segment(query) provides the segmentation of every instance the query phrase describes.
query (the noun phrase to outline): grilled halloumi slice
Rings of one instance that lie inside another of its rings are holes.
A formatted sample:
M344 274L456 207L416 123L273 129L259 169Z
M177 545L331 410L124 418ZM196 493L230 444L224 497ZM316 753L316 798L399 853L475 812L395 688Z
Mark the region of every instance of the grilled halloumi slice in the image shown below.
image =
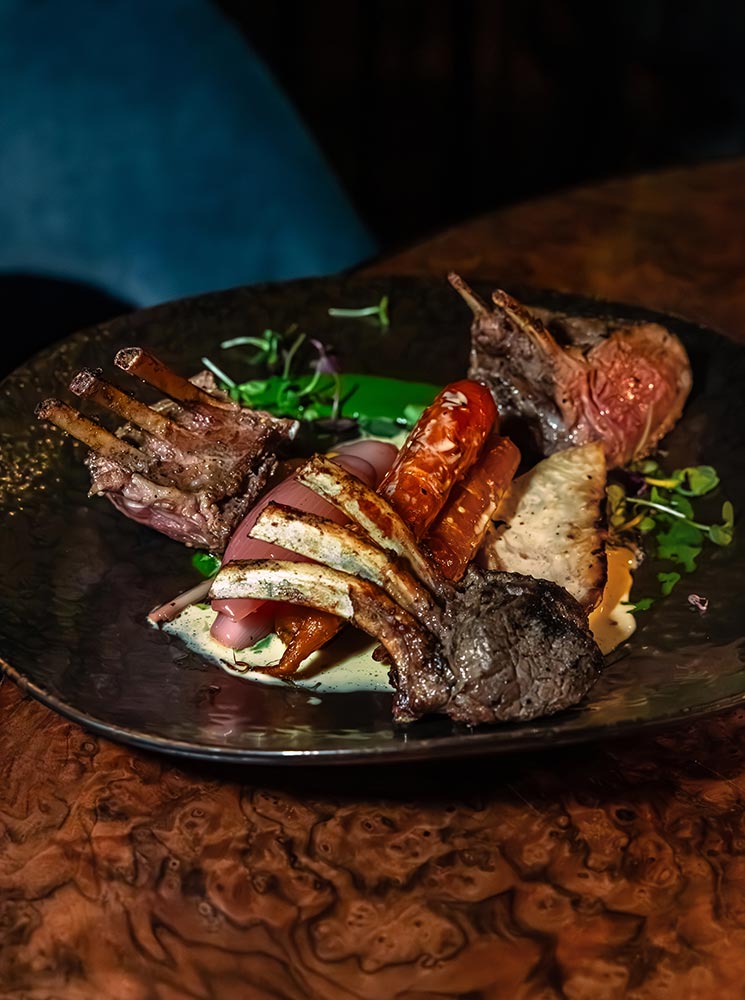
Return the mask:
M481 550L482 557L488 568L525 574L557 583L574 596L587 612L600 601L607 575L605 548L606 535L601 506L605 496L606 466L603 446L598 441L554 453L514 481L502 500Z

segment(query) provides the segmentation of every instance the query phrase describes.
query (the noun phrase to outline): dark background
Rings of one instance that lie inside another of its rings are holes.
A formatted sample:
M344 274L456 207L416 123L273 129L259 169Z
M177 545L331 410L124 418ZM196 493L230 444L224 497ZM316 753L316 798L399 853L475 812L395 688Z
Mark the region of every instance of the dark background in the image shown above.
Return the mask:
M288 0L259 4L242 0L218 0L267 63L317 139L364 218L385 249L411 241L471 215L515 201L605 176L743 152L745 148L745 6L732 0L682 4L668 0L628 0L608 4L578 0Z
M333 0L212 0L233 22L266 63L311 131L385 254L463 219L507 204L609 176L745 153L745 5L729 0L682 4L668 0L631 0L610 4L571 0ZM17 275L1 276L0 299L6 319L21 317L26 336L6 344L0 370L9 371L34 350L77 329L126 311L131 307L87 286Z

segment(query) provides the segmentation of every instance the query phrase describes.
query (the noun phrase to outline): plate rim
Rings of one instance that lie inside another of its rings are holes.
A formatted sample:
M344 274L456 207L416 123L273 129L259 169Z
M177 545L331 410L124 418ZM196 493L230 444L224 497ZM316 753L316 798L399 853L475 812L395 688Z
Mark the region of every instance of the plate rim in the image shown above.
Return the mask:
M0 656L0 674L15 683L21 691L65 718L118 744L186 759L234 765L351 765L392 763L546 751L550 747L566 747L621 740L638 731L648 734L735 709L745 702L745 692L652 719L628 720L616 723L610 733L605 726L588 727L581 730L565 730L545 729L533 735L522 733L519 743L494 738L506 731L497 725L469 733L460 732L439 737L426 737L413 743L389 743L358 750L342 748L282 750L238 749L192 743L153 735L106 723L68 704L29 679Z
M649 719L617 720L610 731L607 724L576 729L543 728L540 732L524 731L529 722L514 731L516 739L505 738L505 729L499 725L408 741L393 741L359 748L279 749L240 748L191 742L157 735L103 721L55 695L5 659L0 650L0 675L15 683L19 689L68 720L119 744L186 759L234 765L346 765L373 764L543 751L549 747L578 745L626 738L633 733L658 731L733 709L745 703L745 690ZM157 317L170 309L221 298L232 293L251 293L259 296L272 289L313 287L326 280L359 286L397 282L426 287L440 282L434 275L380 275L338 274L279 282L266 282L213 291L170 301L116 316L105 322L84 328L46 346L0 381L0 391L13 376L20 375L38 358L54 352L71 340L86 340L116 323ZM514 294L530 303L532 296L544 303L552 300L560 310L580 306L575 315L596 315L659 323L675 331L688 331L712 336L744 351L745 346L728 335L693 320L630 303L612 301L600 297L528 285L510 285ZM489 278L473 278L475 285L488 284Z

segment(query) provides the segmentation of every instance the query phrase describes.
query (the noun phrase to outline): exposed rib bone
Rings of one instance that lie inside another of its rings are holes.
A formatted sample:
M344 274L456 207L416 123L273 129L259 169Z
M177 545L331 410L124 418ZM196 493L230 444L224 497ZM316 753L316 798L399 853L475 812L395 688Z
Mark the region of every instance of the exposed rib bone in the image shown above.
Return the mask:
M489 311L487 304L478 296L458 274L454 272L448 273L448 280L452 286L464 300L473 313L474 317L487 315Z
M317 515L301 512L282 505L269 504L262 512L250 532L250 536L278 545L337 570L359 576L379 586L399 605L428 628L435 629L441 625L441 614L430 593L418 583L396 557L392 558L378 547L364 540L348 529Z
M172 399L182 403L194 403L222 409L234 409L236 404L218 399L171 370L160 360L140 347L132 347L120 350L114 360L118 367L134 375L163 392Z
M178 595L170 601L153 609L148 615L148 620L154 624L167 623L176 618L186 607L206 600L211 584L211 579L206 579L188 590Z
M47 420L86 445L100 456L115 462L131 473L147 474L149 466L148 458L135 447L120 439L97 423L83 416L67 404L54 398L43 400L36 408L36 416L40 419Z
M302 604L332 613L349 621L379 641L400 670L416 670L424 662L431 664L434 674L449 674L434 636L420 625L379 587L345 573L315 564L270 560L266 561L236 561L223 567L214 580L210 593L211 599L242 598L246 597Z
M393 553L407 562L411 570L428 589L438 596L443 595L447 589L440 574L419 549L413 535L403 521L383 498L327 458L316 455L296 473L298 481L323 497L347 514L380 548Z
M494 313L501 313L516 327L532 341L533 345L558 364L564 363L568 367L572 362L571 356L561 348L540 320L531 316L522 304L502 290L498 289L492 292L492 298L495 308Z
M117 387L101 378L97 373L85 368L76 374L69 386L70 390L77 395L93 399L98 404L111 410L124 419L142 428L157 437L187 447L193 447L200 442L200 438L167 417L123 392Z

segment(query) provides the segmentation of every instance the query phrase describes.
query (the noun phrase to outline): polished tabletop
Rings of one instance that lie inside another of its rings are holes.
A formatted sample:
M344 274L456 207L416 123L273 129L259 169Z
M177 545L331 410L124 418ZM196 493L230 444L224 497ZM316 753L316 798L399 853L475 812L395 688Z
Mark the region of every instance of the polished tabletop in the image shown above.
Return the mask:
M32 701L7 680L0 682L0 998L87 1000L175 1000L181 998L476 1000L742 997L745 989L745 709L636 740L506 758L354 769L218 769L131 750L94 736ZM530 284L627 301L697 320L745 342L745 159L609 181L485 215L367 268L367 273L434 273L451 268L501 284Z

